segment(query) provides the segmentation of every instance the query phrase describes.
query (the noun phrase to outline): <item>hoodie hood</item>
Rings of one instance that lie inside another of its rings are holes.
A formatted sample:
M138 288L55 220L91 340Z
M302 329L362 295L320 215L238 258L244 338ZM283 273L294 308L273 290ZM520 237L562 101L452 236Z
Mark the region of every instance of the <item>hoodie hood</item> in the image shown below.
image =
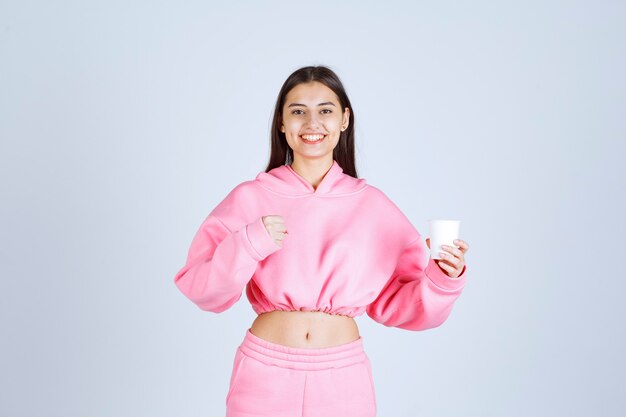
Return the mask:
M367 185L366 179L362 178L355 178L344 173L342 168L334 159L333 163L324 176L316 189L305 179L298 174L291 166L286 164L275 168L267 172L261 171L255 179L258 184L267 189L276 193L291 196L322 195L344 195L354 193L364 189Z

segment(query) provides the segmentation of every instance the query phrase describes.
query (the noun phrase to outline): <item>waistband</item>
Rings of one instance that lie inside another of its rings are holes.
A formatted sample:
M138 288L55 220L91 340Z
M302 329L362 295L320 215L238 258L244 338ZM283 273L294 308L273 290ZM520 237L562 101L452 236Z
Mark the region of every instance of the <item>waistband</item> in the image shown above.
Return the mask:
M298 348L274 343L261 338L251 333L248 327L243 341L238 348L244 354L268 365L273 365L285 368L304 370L320 370L332 368L339 368L365 361L367 356L364 351L361 335L357 340L337 346L322 348Z

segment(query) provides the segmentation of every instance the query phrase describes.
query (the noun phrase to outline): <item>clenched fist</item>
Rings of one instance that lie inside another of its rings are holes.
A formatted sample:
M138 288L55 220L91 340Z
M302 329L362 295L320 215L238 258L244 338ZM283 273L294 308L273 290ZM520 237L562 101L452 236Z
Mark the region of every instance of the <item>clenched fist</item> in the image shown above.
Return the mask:
M287 233L283 217L279 215L268 215L262 217L263 224L271 237L278 246L282 247L282 241Z

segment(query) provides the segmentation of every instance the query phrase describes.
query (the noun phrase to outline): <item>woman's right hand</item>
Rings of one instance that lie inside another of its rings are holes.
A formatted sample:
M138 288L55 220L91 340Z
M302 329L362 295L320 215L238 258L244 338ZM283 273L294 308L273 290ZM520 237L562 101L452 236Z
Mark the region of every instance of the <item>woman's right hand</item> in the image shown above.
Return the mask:
M274 241L279 247L282 247L282 241L287 233L283 217L279 215L268 215L262 217L263 224L264 224L267 231Z

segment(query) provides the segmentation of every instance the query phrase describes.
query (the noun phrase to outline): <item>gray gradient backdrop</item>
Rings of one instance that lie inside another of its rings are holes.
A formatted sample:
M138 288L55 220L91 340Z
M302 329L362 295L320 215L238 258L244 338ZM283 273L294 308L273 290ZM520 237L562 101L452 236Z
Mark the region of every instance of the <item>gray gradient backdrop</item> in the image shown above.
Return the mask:
M298 66L328 64L343 79L356 113L358 173L388 194L426 238L428 218L460 218L462 238L469 242L467 286L447 322L438 328L417 333L379 325L364 315L357 319L373 368L380 417L626 416L623 391L625 371L624 242L626 127L625 3L616 1L424 2L237 2L225 3L160 1L54 2L0 1L0 283L0 416L123 417L223 416L234 352L255 316L246 297L220 315L200 311L175 288L172 277L182 267L193 235L206 215L235 186L263 171L269 154L269 127L274 102L283 80Z

